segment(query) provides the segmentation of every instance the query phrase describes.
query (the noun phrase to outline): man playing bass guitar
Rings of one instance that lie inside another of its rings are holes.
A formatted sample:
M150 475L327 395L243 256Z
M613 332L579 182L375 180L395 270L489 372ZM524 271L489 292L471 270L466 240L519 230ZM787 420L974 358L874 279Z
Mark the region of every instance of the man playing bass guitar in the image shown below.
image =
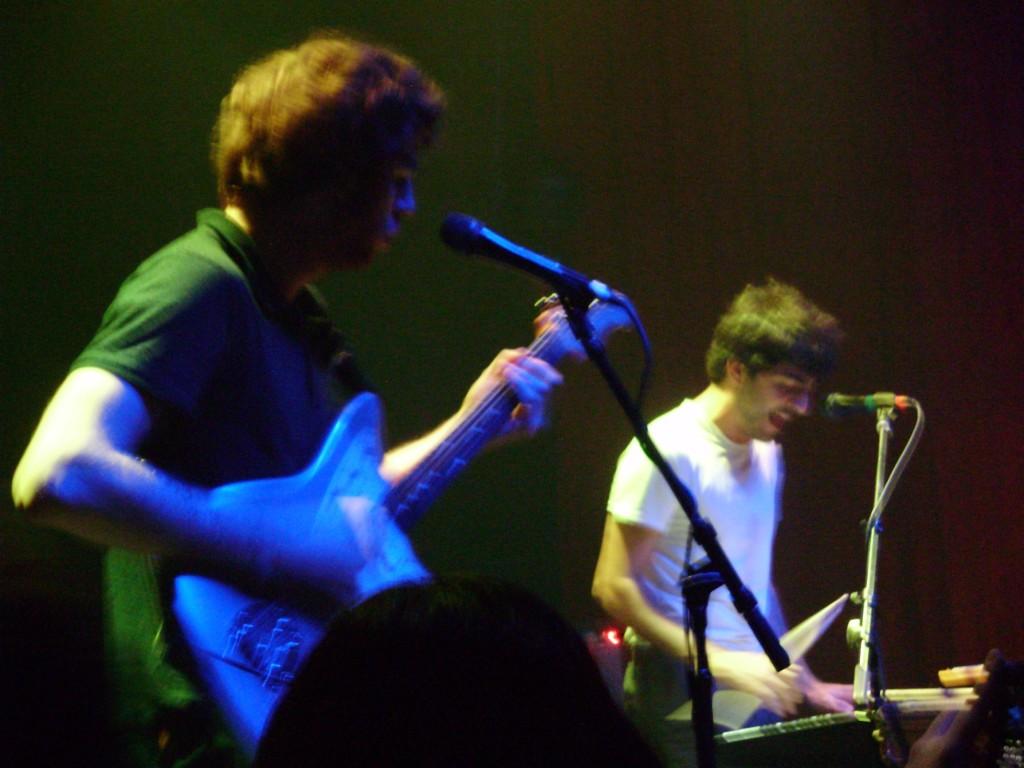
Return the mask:
M197 227L150 256L123 284L96 333L47 407L13 478L13 499L29 518L110 547L105 564L108 647L114 680L114 732L123 736L122 762L133 765L233 765L235 749L210 718L194 664L163 620L174 595L174 573L198 572L258 591L269 586L312 591L342 603L368 596L353 586L353 573L380 562L370 591L426 577L402 532L380 521L375 505L326 505L309 510L229 502L239 496L217 492L224 485L293 475L309 465L337 419L344 399L367 388L339 334L332 327L310 285L328 273L362 268L384 252L415 207L413 180L418 153L429 144L443 109L443 94L412 62L392 52L328 32L268 56L242 71L221 106L213 146L220 207L199 212ZM519 403L500 431L534 431L543 424L546 399L562 377L549 363L519 348L501 352L470 388L460 410L429 434L385 453L372 473L387 488L407 477L497 387L508 387Z

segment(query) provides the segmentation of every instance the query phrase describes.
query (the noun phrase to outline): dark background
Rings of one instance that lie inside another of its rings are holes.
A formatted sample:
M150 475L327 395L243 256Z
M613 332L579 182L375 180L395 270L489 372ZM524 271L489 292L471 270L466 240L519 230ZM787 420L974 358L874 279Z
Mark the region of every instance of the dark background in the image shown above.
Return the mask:
M886 514L879 581L882 640L891 686L934 686L936 668L979 661L991 645L1024 657L1024 611L1019 562L1024 526L1021 512L1024 270L1021 247L1024 14L1019 3L748 2L303 2L277 5L201 2L5 3L1 12L3 413L0 476L8 479L49 396L91 334L121 279L140 259L193 224L193 210L216 202L206 149L218 103L241 65L318 27L339 27L397 48L420 62L447 90L451 106L442 139L423 164L419 182L420 210L390 254L366 272L335 277L322 286L388 404L391 438L412 437L455 409L468 383L500 347L529 342L532 302L544 289L529 278L445 251L435 234L445 211L461 210L632 295L647 325L658 361L647 413L653 417L704 386L702 356L716 317L741 286L770 274L794 283L842 320L848 335L841 367L825 389L904 392L919 398L929 414L924 440ZM417 545L432 568L498 574L533 588L584 630L602 623L588 593L608 484L630 431L592 368L572 365L550 430L534 440L487 453L449 491L416 532ZM0 638L7 702L18 716L3 723L47 749L74 748L67 762L94 763L100 749L99 552L60 534L27 527L5 503L0 512ZM839 423L807 419L787 440L786 513L777 548L776 579L793 620L864 582L861 520L871 504L876 440L870 417ZM822 677L849 679L855 659L837 626L812 654L811 663ZM610 346L628 381L639 372L636 337L621 334ZM894 456L909 433L910 417L898 421Z

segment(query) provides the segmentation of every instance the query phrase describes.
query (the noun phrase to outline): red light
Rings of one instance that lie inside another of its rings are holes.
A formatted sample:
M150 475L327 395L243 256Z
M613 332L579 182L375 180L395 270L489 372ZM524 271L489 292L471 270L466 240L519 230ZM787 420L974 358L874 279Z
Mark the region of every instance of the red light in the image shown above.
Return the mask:
M602 639L609 644L615 646L620 646L622 643L622 636L619 630L613 626L602 630L601 635Z

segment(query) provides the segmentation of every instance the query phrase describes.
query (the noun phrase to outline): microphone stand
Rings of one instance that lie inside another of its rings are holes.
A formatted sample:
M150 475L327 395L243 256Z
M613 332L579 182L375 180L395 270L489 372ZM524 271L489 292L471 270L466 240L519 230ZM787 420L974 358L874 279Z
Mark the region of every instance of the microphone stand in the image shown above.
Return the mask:
M695 736L698 767L715 766L713 699L713 682L706 651L707 608L711 592L722 585L722 580L718 572L702 570L682 578L679 583L688 612L696 646L696 669L689 667L687 672L692 698L692 722Z
M713 526L699 514L694 497L672 470L650 437L645 422L609 361L603 345L594 335L586 319L587 306L594 297L588 286L567 282L556 287L571 328L590 358L601 373L631 424L640 446L663 477L690 521L693 538L704 550L713 568L729 590L735 607L745 620L776 670L781 671L790 665L790 659L775 633L759 609L753 593L743 584L720 544ZM708 702L708 717L694 717L694 726L710 733L696 733L698 744L713 745L713 720ZM710 747L705 755L698 754L700 768L714 768L714 751ZM705 652L698 648L698 657Z
M876 623L877 595L876 590L879 547L882 530L880 518L874 517L868 521L865 585L861 594L862 604L862 615L860 621L851 621L851 631L859 636L859 648L858 661L854 673L853 689L854 701L857 706L870 709L877 706L880 688L878 635ZM893 435L892 424L895 409L887 407L877 409L876 428L878 435L878 443L875 478L874 501L876 505L880 499L885 480L887 465L888 447Z
M878 596L876 587L880 540L882 531L881 516L891 497L892 493L919 441L925 422L924 412L919 402L912 398L906 398L907 403L916 410L916 423L906 446L896 462L890 475L886 478L888 449L893 433L892 424L896 417L896 409L891 406L877 408L876 428L878 435L878 444L873 507L867 521L867 551L865 584L860 596L862 607L862 618L850 620L847 630L848 641L859 646L858 661L854 671L853 694L855 705L865 709L876 709L881 703L882 677L877 618Z

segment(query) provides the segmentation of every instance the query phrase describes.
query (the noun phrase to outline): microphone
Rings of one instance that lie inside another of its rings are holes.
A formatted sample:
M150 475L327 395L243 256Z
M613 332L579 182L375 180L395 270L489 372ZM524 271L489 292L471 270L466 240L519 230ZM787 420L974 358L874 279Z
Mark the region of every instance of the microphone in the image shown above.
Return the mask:
M576 299L581 299L588 303L593 299L611 300L613 291L601 281L591 279L542 255L514 243L485 226L482 222L465 214L451 213L445 217L440 232L441 240L452 249L469 254L484 256L536 276Z
M832 393L827 396L822 407L824 414L832 418L839 418L847 415L863 413L872 413L881 408L894 408L898 410L905 410L912 407L912 398L904 395L899 395L889 392L879 392L863 396Z

